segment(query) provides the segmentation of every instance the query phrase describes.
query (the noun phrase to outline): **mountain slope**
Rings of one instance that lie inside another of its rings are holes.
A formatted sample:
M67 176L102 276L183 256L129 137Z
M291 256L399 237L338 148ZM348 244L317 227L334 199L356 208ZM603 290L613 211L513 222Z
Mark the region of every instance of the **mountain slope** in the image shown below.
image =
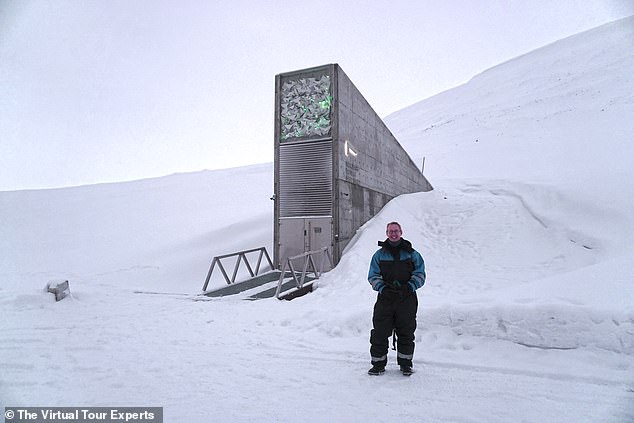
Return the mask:
M570 178L619 177L631 175L631 166L618 158L621 153L632 153L631 135L634 128L634 18L630 17L560 41L492 68L475 77L468 83L413 105L387 117L386 121L400 141L416 161L426 156L426 172L433 181L441 178L502 177L506 179L564 181Z

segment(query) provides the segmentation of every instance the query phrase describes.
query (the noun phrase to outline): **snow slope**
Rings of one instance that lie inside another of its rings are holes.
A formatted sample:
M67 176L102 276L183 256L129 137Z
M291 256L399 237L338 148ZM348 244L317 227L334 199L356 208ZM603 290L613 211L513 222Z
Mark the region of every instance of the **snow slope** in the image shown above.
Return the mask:
M167 421L394 421L457 422L634 421L634 288L631 268L634 196L631 141L634 137L634 17L569 38L490 69L464 85L421 102L387 118L388 125L416 161L426 155L426 172L436 189L432 192L402 196L392 201L357 233L337 268L322 277L316 292L288 303L275 300L244 301L242 296L200 300L198 296L212 256L272 244L272 164L186 174L133 182L51 190L0 192L0 406L163 406ZM367 377L371 309L375 297L366 280L369 259L390 220L398 220L427 263L428 283L421 289L414 377L405 379L396 372L394 353L385 377ZM42 290L50 279L69 278L73 298L57 303Z

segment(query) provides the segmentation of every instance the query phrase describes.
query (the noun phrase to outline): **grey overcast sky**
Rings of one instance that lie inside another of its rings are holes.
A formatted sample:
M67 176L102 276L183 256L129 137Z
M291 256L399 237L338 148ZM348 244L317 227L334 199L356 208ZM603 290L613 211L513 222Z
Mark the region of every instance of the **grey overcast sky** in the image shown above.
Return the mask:
M174 173L270 162L273 158L274 76L279 73L338 62L381 117L465 82L485 69L567 36L634 14L634 0L459 0L442 2L429 0L346 1L184 0L0 0L0 190L53 187L128 180Z

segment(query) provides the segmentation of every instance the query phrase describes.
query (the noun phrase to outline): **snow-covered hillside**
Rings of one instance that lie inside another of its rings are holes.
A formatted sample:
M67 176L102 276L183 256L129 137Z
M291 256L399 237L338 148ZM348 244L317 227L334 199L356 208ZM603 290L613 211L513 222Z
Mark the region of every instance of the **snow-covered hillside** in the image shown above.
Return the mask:
M634 133L634 17L569 38L490 69L464 85L421 102L387 118L388 125L416 161L426 156L426 173L436 190L396 198L358 232L337 268L323 276L316 292L288 303L275 300L245 301L241 295L195 302L213 255L272 244L272 164L186 174L133 182L51 190L0 192L0 406L163 406L166 421L398 421L455 422L561 421L608 422L634 421L634 246L632 142ZM369 259L389 220L401 221L405 235L426 258L428 283L421 289L414 377L404 378L396 372L393 352L386 376L368 378L371 313L375 296L366 280ZM69 279L73 297L58 303L42 290L50 279Z

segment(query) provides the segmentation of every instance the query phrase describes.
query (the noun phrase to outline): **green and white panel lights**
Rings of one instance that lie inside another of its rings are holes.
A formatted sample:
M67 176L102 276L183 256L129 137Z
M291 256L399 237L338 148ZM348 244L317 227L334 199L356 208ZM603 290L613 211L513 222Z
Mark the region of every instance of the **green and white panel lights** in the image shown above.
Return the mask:
M331 135L331 115L332 98L331 91L331 79L329 74L317 77L304 77L283 82L281 89L281 122L280 141L286 141L294 139L323 138Z

